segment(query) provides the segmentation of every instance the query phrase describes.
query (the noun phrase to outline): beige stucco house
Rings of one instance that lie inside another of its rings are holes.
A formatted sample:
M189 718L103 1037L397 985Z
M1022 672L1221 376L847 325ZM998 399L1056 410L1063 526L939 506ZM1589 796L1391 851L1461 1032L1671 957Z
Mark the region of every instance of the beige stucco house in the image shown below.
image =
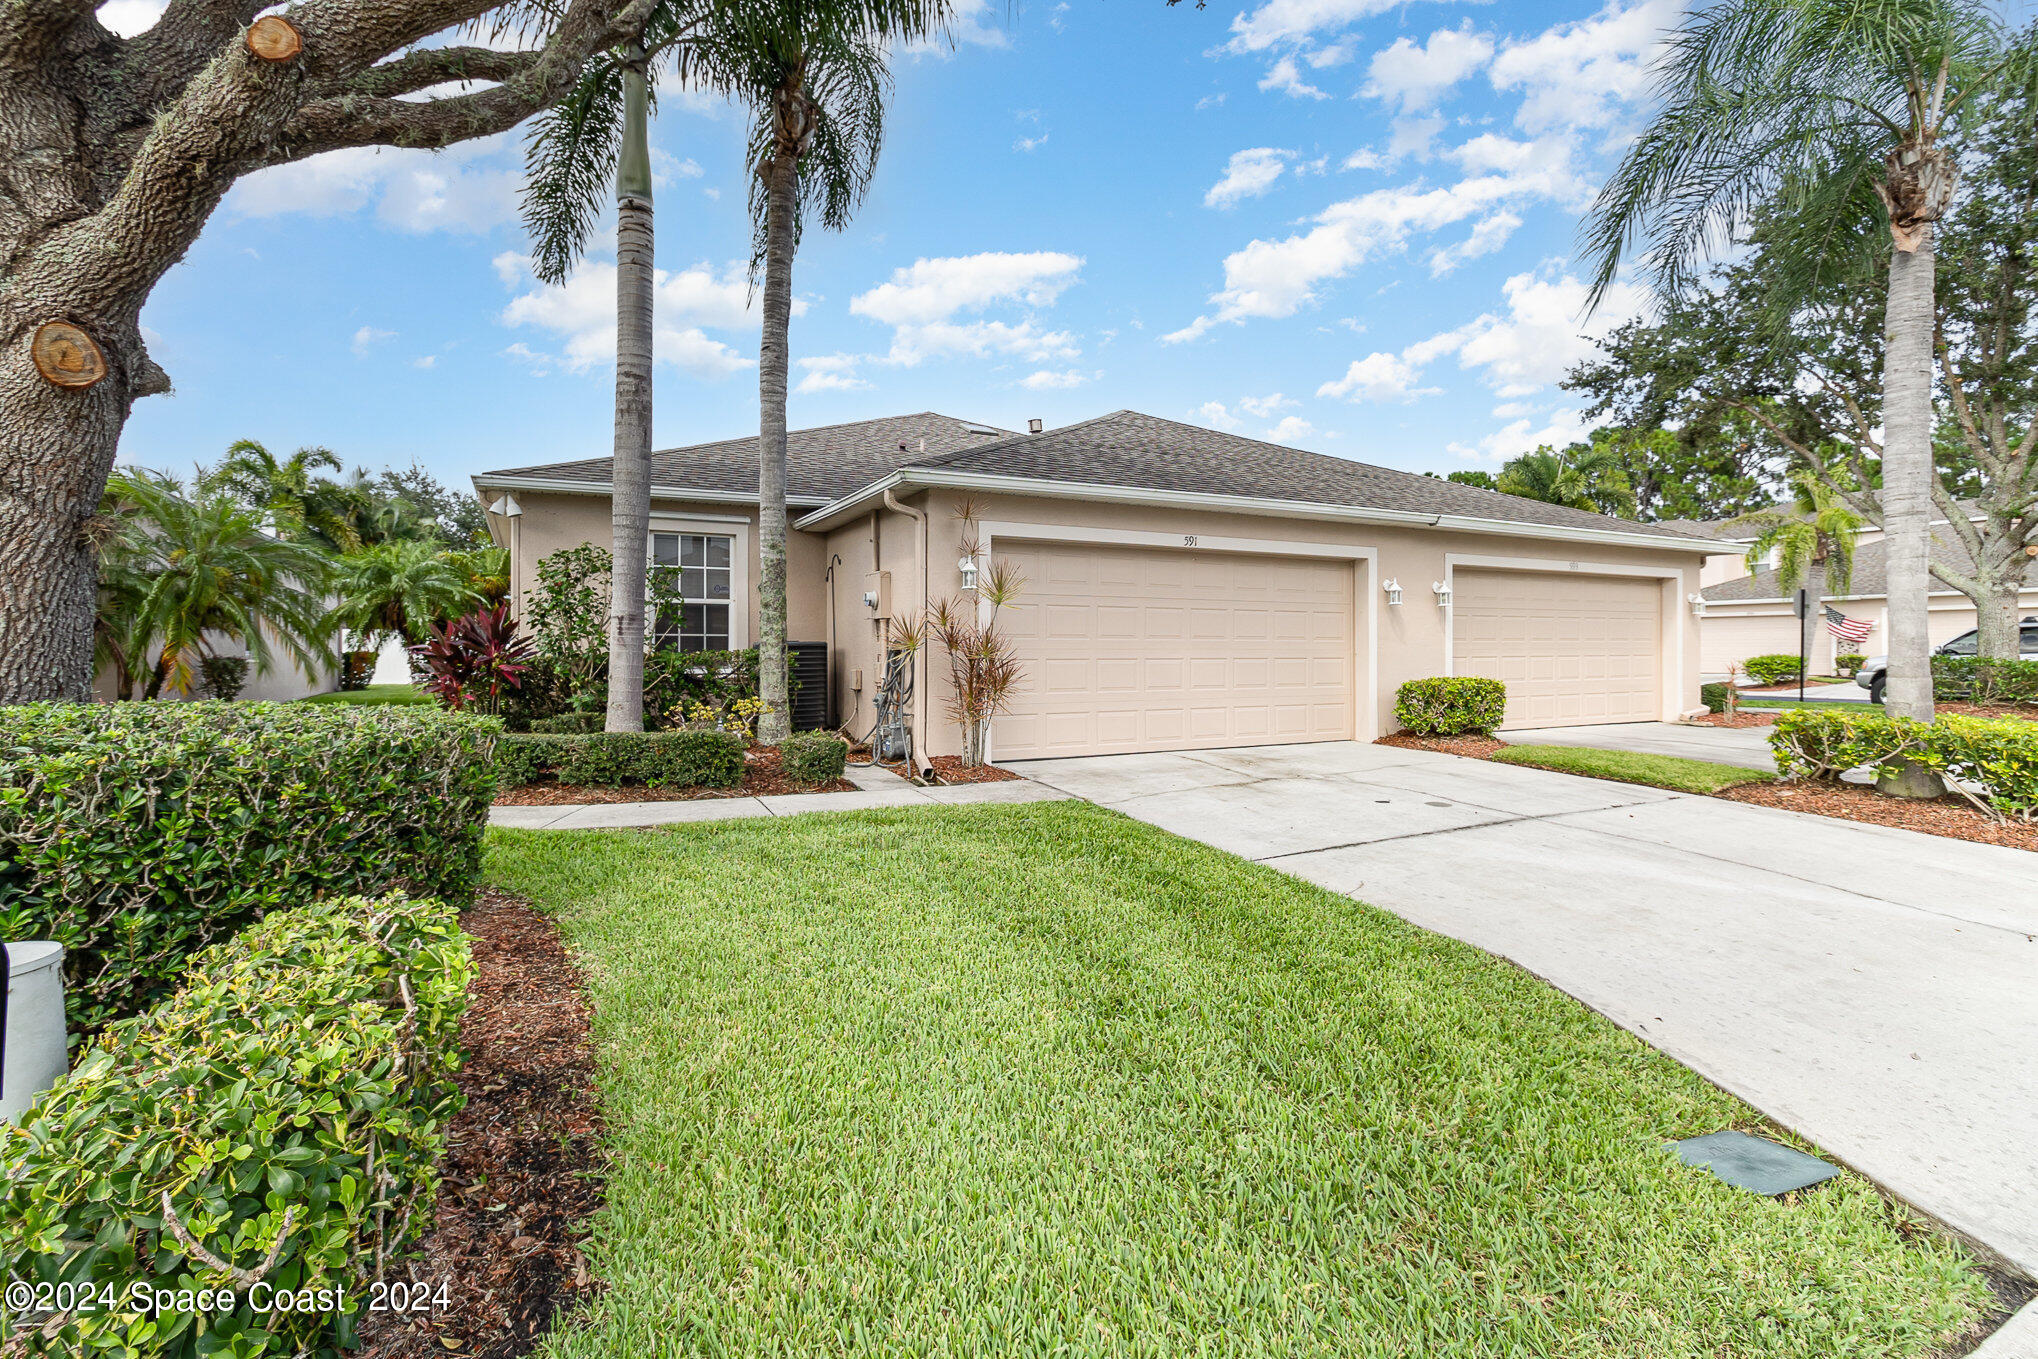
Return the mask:
M1702 577L1705 608L1700 624L1700 665L1703 675L1715 676L1757 654L1796 654L1800 641L1792 596L1781 587L1773 552L1759 571L1750 572L1745 558L1754 536L1730 521L1670 521L1661 526L1689 536L1716 539L1721 555L1709 558ZM1833 674L1835 653L1880 654L1887 651L1886 542L1881 526L1870 526L1859 532L1852 573L1846 587L1831 586L1827 605L1849 617L1873 625L1862 642L1850 646L1839 643L1831 629L1820 627L1810 661L1813 673ZM1929 599L1929 633L1932 644L1938 646L1977 626L1977 613L1969 599L1934 579ZM1935 527L1933 552L1965 568L1970 562L1951 532ZM2019 617L2038 615L2038 571L2028 573L2019 603Z
M985 556L1014 564L1027 583L1000 619L1025 669L1022 693L992 731L994 759L1361 739L1392 731L1395 689L1408 678L1484 674L1508 683L1510 727L1670 719L1698 706L1699 644L1693 597L1715 541L1123 411L1045 432L1017 433L930 412L792 432L788 450L790 638L828 643L832 723L862 734L872 723L887 617L911 617L931 601L964 596L961 507L973 505ZM744 647L756 638L757 440L744 437L653 454L650 559L679 569L687 602L676 640L689 648ZM497 541L511 550L514 593L521 606L543 557L566 546L611 541L608 458L491 471L473 478ZM922 657L915 724L935 756L959 750L938 658Z

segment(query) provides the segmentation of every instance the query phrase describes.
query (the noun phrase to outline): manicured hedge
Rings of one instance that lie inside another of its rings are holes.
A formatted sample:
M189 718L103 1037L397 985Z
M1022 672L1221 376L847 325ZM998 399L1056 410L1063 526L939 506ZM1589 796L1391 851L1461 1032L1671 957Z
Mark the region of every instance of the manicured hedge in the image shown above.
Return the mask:
M740 734L710 730L685 730L653 733L601 733L589 735L506 735L497 742L495 762L506 787L555 776L563 783L584 786L621 786L631 784L678 787L729 787L742 782L746 742Z
M1931 660L1935 698L1942 701L1964 700L1979 703L2038 703L2038 662L1974 657L1934 655Z
M1730 687L1727 683L1714 682L1702 684L1700 690L1701 701L1711 713L1724 713L1727 709Z
M110 1025L69 1076L28 1111L20 1127L0 1125L0 1273L29 1285L83 1284L113 1290L113 1306L76 1311L28 1351L65 1356L325 1355L350 1342L368 1276L430 1224L448 1121L462 1101L451 1081L471 962L453 908L434 900L331 899L274 914L191 960L188 985L147 1014ZM196 1308L192 1298L149 1319L128 1307L127 1289L233 1289L236 1305L225 1312ZM258 1279L236 1280L181 1243L162 1206L164 1195L188 1236L222 1263L258 1275L260 1285L291 1296L310 1289L310 1312L273 1311L253 1292ZM354 1314L338 1314L316 1291L344 1289ZM47 1318L12 1307L14 1321L37 1332Z
M1780 714L1769 740L1780 772L1786 775L1836 779L1848 770L1865 766L1876 772L1894 771L1913 761L1946 777L1951 788L1980 807L2002 817L2038 822L2038 722L1943 715L1927 724L1874 711L1857 712L1834 709L1800 709Z
M1773 685L1795 680L1799 677L1801 667L1799 658L1796 654L1770 653L1751 657L1743 662L1743 669L1753 679L1763 684Z
M464 905L478 885L482 837L496 784L490 749L500 727L491 719L417 708L306 704L125 702L0 709L0 938L53 938L66 946L65 977L71 1025L84 1032L141 1009L181 980L191 954L277 908L324 895L379 893L397 886Z
M1501 681L1477 677L1437 677L1408 681L1398 688L1395 715L1403 728L1418 735L1432 736L1492 733L1504 719L1506 691Z
M809 732L791 736L780 744L781 768L787 777L799 782L813 784L826 783L843 777L846 765L847 744L839 737L828 732Z

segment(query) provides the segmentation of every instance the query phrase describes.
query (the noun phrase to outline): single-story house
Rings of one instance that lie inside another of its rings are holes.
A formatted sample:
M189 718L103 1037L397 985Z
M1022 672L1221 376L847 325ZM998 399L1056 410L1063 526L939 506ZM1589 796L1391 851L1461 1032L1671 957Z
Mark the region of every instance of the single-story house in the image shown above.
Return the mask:
M1698 638L1693 597L1716 541L1125 411L1055 429L1022 434L929 412L798 431L788 437L788 635L829 646L830 721L860 734L872 724L888 617L910 618L929 602L964 596L963 568L1004 559L1025 578L1021 597L1000 616L1025 672L1021 692L993 729L995 759L1369 738L1394 729L1394 691L1408 678L1486 674L1508 684L1510 727L1672 719L1698 706ZM689 648L746 647L756 638L757 439L746 437L654 453L649 559L678 569L686 604L675 641ZM602 458L488 471L473 478L496 541L510 549L513 594L521 608L548 553L611 539L611 460ZM946 718L942 666L921 660L915 721L932 756L958 752L960 734ZM962 561L963 505L973 506L984 556Z
M1662 526L1689 536L1715 538L1723 555L1709 559L1703 577L1704 614L1700 622L1701 671L1707 676L1722 675L1751 656L1772 653L1795 654L1800 642L1792 594L1782 589L1772 552L1764 568L1751 574L1744 559L1754 537L1732 521L1666 521ZM1828 586L1827 607L1872 627L1860 643L1841 644L1830 628L1820 627L1810 661L1814 673L1833 674L1835 654L1879 654L1887 652L1886 541L1880 525L1859 532L1852 573L1846 587ZM1929 598L1929 635L1934 646L1977 627L1977 614L1970 600L1934 578ZM1962 545L1945 529L1935 529L1933 551L1941 560L1966 568L1969 560ZM2038 569L2028 572L2019 603L2019 617L2038 614Z

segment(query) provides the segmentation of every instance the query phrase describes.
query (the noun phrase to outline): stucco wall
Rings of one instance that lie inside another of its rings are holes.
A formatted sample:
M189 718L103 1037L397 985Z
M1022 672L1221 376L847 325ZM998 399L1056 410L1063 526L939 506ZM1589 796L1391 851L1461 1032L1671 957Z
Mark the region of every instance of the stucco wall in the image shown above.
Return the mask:
M1700 626L1702 667L1707 675L1724 674L1727 665L1764 652L1794 653L1798 647L1797 620L1786 603L1711 604ZM1946 592L1931 596L1928 633L1934 647L1978 626L1976 612L1964 596ZM1886 602L1879 597L1870 599L1834 599L1831 606L1852 617L1874 621L1876 628L1853 650L1869 656L1888 652ZM1815 672L1830 674L1835 640L1822 626L1812 659ZM2019 617L2038 616L2038 589L2028 589L2022 594Z

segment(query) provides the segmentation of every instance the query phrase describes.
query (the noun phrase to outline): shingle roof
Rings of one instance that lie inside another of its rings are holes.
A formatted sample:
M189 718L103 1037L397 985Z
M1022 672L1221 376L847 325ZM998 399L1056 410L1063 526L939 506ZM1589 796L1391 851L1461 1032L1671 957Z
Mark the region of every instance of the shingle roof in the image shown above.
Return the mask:
M1745 541L1754 535L1743 530L1728 529L1728 525L1733 521L1721 520L1672 519L1657 521L1658 526L1690 537L1720 539L1726 541Z
M787 494L790 501L809 504L825 503L849 494L911 461L1010 436L1011 432L930 412L789 431L787 454ZM753 435L652 453L652 486L745 496L757 495L758 437ZM501 478L538 478L587 484L590 489L607 488L612 481L611 457L497 470L477 475L476 482L484 485Z
M788 500L809 505L842 500L899 470L924 469L1168 492L1230 496L1576 529L1610 529L1637 536L1689 537L1668 526L1636 523L1123 410L1035 435L1019 435L929 412L797 431L788 435ZM738 496L756 495L758 440L750 436L653 453L653 487ZM473 478L482 487L511 477L571 482L605 490L611 482L611 458L487 471Z
M1881 597L1886 595L1887 539L1878 539L1857 547L1849 581L1844 589L1829 584L1828 592L1838 597ZM1787 597L1775 569L1708 587L1702 592L1708 602L1722 603L1755 600L1771 600ZM1963 544L1949 536L1935 533L1933 540L1933 557L1944 565L1963 572L1971 569L1972 561ZM2027 568L2026 581L2038 581L2038 574ZM1935 579L1932 589L1947 589Z
M1098 418L1033 435L1020 435L956 451L940 458L914 459L908 466L1076 483L1279 500L1584 529L1613 529L1639 535L1680 536L1658 526L1626 521L1415 474L1265 442L1122 409Z

